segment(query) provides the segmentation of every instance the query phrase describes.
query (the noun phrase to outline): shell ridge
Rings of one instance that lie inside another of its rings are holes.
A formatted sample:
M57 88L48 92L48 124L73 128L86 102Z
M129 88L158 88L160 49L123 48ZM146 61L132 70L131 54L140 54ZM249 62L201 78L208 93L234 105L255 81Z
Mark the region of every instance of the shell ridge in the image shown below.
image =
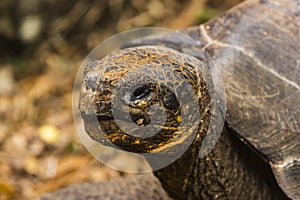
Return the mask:
M255 61L256 64L265 70L269 72L284 82L294 87L299 90L300 90L300 86L296 83L279 74L278 72L273 69L268 67L265 65L258 59L253 55L242 48L238 46L234 45L232 45L215 40L214 40L210 37L205 29L204 25L200 25L200 30L203 35L203 36L207 41L208 43L203 47L206 48L214 44L221 47L225 47L232 48L241 52L245 55L246 55Z

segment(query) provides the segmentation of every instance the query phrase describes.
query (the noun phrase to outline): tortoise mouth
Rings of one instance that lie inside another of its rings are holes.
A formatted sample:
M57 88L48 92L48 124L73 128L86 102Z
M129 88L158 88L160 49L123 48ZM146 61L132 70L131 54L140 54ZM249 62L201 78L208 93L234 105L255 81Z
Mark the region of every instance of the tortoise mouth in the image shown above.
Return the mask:
M113 116L103 115L99 115L97 116L96 116L99 122L100 121L107 121L114 120L114 117Z
M159 126L159 130L155 133L151 133L152 129L151 126L149 130L146 134L147 138L142 135L146 133L142 133L141 134L139 129L136 130L128 125L127 130L131 129L130 133L129 131L124 131L124 126L127 126L129 119L117 119L110 115L103 114L101 115L94 115L82 113L82 119L84 120L84 124L85 130L91 139L104 145L134 153L148 153L159 152L161 147L168 145L170 142L174 142L179 134L174 133L178 131L178 127L174 126L174 124L168 124L168 122L163 126ZM131 124L134 122L131 118Z

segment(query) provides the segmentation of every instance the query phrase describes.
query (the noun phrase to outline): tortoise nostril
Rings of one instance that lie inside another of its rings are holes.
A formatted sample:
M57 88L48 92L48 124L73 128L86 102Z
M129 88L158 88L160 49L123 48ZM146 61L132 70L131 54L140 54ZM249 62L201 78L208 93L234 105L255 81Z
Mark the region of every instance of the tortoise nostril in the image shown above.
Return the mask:
M90 74L85 80L85 86L86 90L92 90L94 92L96 91L96 87L97 83L96 84L97 78L97 76Z

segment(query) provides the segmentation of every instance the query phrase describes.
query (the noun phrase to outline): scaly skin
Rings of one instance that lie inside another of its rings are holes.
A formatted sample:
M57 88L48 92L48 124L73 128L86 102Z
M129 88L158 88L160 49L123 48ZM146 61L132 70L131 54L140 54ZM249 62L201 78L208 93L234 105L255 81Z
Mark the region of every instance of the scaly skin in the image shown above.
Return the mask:
M269 166L257 154L244 144L231 132L225 127L218 142L212 151L204 159L199 159L197 149L201 146L200 141L196 141L184 155L172 164L160 170L154 172L169 195L175 199L187 199L191 200L198 199L241 200L239 199L260 200L281 200L288 199L278 186Z

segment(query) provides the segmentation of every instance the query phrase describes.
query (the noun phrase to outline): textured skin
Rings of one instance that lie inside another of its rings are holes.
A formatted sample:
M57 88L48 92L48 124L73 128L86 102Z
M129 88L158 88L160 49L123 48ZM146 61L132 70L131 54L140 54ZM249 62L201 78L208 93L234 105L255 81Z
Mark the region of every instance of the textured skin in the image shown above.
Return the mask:
M245 199L254 200L258 199L265 200L281 200L288 199L277 185L269 166L264 161L259 158L257 154L247 147L233 134L225 127L217 144L211 152L204 159L199 159L197 149L200 145L196 143L178 160L167 167L153 173L160 179L160 180L167 192L175 199L216 199L221 200L226 199L234 200ZM185 185L184 189L181 185Z
M171 200L166 193L162 188L158 180L151 174L145 174L143 175L136 175L124 178L114 179L104 182L100 182L77 184L67 188L58 191L51 194L47 194L43 196L42 200L138 200L142 199L153 200ZM145 192L146 187L148 192L146 194Z
M213 20L201 26L187 29L182 31L198 41L195 47L189 44L189 48L183 48L184 41L179 41L175 38L163 35L138 41L134 45L150 45L165 43L178 51L193 55L197 51L207 50L213 64L219 67L222 73L226 94L227 108L226 125L219 141L211 153L203 159L196 157L204 135L199 134L187 152L172 164L160 170L154 172L169 195L175 199L285 199L289 197L293 199L300 199L300 96L300 8L298 0L250 0L243 3ZM147 189L145 196L150 194ZM128 196L133 195L129 192Z

